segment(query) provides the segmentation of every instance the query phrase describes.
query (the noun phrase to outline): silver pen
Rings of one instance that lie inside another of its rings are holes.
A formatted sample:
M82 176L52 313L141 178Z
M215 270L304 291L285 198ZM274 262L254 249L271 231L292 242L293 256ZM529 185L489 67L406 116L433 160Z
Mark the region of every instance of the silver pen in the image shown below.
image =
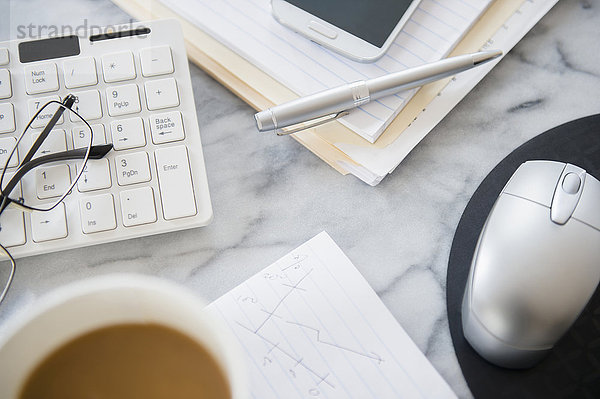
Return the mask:
M347 115L349 110L360 106L377 99L402 91L411 89L447 77L483 64L502 55L502 51L496 50L490 50L452 57L406 70L385 75L374 79L358 81L290 101L270 108L254 115L259 132L274 131L279 135L283 135L293 133L320 125L331 120ZM284 131L285 127L293 127Z

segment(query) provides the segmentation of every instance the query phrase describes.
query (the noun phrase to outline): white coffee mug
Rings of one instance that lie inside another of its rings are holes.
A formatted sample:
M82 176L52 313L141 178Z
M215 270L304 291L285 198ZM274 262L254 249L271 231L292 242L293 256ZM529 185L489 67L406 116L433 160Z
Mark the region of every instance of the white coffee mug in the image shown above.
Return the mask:
M39 363L60 346L83 334L103 327L120 324L143 323L154 323L164 325L183 333L196 341L211 353L228 380L233 399L246 399L248 395L246 384L246 372L237 341L222 323L203 310L206 304L195 295L179 285L154 277L126 274L118 274L97 277L66 285L40 298L31 310L10 320L7 332L0 340L0 398L17 398L27 378Z

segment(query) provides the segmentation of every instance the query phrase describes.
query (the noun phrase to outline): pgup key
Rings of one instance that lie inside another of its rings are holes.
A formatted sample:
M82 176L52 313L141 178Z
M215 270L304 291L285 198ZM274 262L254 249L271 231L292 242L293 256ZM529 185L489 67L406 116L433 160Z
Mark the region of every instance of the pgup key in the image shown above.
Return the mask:
M108 110L110 116L115 116L140 112L141 110L139 94L138 88L136 84L128 84L128 85L109 87L106 90Z

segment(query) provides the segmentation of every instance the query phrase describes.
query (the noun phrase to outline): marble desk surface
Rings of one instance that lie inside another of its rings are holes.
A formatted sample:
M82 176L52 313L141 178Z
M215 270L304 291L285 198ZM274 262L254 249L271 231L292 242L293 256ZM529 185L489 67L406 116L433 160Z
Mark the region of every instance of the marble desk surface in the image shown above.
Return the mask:
M446 312L445 291L447 262L454 232L467 201L489 171L513 149L542 132L564 122L600 112L600 0L564 0L559 2L468 96L427 136L394 172L373 189L352 176L340 175L292 139L256 133L252 109L197 67L190 67L214 211L214 222L207 227L28 258L18 260L15 280L5 301L0 307L0 334L7 318L31 305L36 298L55 287L82 278L116 272L133 272L159 276L185 285L210 302L321 231L325 229L352 260L410 336L460 397L471 397L453 351ZM0 0L0 41L16 37L18 25L39 24L81 24L87 17L88 25L104 25L127 22L131 18L108 0L55 0L50 2L39 0Z

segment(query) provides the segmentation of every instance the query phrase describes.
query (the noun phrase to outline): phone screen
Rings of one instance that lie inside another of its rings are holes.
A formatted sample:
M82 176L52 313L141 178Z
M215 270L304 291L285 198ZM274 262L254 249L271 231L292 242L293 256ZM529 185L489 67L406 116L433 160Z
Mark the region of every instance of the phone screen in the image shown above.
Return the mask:
M392 32L412 2L411 0L286 0L291 4L313 15L378 47L382 47L386 40Z

